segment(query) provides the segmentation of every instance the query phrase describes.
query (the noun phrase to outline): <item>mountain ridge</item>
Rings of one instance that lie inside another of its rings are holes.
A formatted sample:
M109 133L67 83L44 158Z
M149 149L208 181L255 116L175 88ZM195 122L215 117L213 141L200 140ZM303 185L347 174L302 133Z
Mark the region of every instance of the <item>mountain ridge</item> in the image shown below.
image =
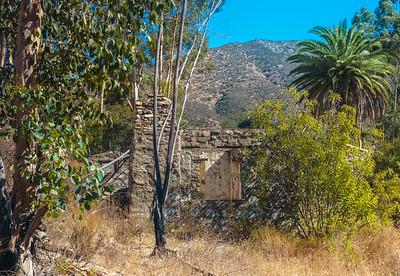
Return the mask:
M189 100L186 118L190 126L205 127L237 127L245 117L245 112L253 108L265 99L277 97L279 90L289 85L293 79L289 77L289 73L293 66L286 60L296 52L299 41L284 41L262 40L257 39L244 43L236 42L209 49L208 53L194 75Z

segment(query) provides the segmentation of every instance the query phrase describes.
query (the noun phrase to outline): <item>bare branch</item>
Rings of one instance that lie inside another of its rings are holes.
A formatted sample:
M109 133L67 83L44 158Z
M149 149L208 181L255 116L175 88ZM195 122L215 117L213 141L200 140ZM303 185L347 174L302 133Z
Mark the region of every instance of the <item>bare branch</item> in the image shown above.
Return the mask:
M182 111L181 111L177 126L177 136L175 137L174 146L174 148L176 144L176 140L179 135L181 123L185 109L188 98L188 94L191 81L193 74L198 62L205 40L209 22L212 16L221 4L223 0L219 0L219 1L215 7L209 15L206 21L205 29L203 33L202 39L194 62L192 67L188 78L186 81L184 93L184 100L182 106Z
M177 128L176 123L178 98L179 82L180 64L180 60L182 49L183 41L183 37L185 22L187 7L187 0L183 0L182 7L182 12L180 26L179 37L179 41L177 49L175 68L174 79L173 99L172 104L172 114L170 132L169 137L167 158L166 163L165 175L163 188L162 203L164 203L167 197L170 180L170 176L172 172L173 166L174 144L176 140L176 132Z
M178 80L180 81L184 72L184 70L190 57L191 53L193 50L196 44L198 37L201 32L202 28L206 26L206 27L203 32L203 38L204 36L204 35L207 31L209 21L211 17L216 11L222 2L223 1L219 1L217 5L212 10L208 16L202 23L199 27L197 31L196 35L194 39L191 47L188 52L182 65ZM214 0L212 4L212 6L213 8L216 0ZM204 42L200 43L203 44ZM202 48L200 47L199 47L200 49Z

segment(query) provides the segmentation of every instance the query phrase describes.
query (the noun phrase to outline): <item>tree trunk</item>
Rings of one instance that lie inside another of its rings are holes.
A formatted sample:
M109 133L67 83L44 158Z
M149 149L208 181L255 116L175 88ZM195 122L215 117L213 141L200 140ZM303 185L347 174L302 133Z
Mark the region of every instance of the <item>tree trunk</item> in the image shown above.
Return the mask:
M178 19L176 15L173 19L174 23L173 27L172 42L171 49L169 57L170 59L168 63L168 69L166 78L165 83L166 81L166 91L164 91L164 94L168 97L172 96L171 95L171 91L172 87L171 85L172 75L173 71L175 46L176 39L177 25L178 27L177 21Z
M0 34L0 67L3 67L5 63L6 44L6 39L4 31L1 31Z
M182 12L180 26L179 34L179 38L176 57L174 77L173 97L172 102L172 114L168 145L168 150L166 163L164 183L163 187L162 204L164 205L167 198L169 188L170 180L172 174L173 168L173 159L175 146L176 142L177 128L177 114L178 100L179 86L180 64L180 60L182 49L183 41L184 29L187 7L187 0L183 0L182 5Z
M163 15L161 15L161 21L158 33L156 54L155 63L154 79L153 94L153 124L152 129L153 155L155 171L154 180L155 193L154 200L153 217L155 234L156 246L155 250L157 250L161 253L165 251L166 240L164 228L165 224L165 219L162 201L162 196L163 190L162 185L160 163L159 158L158 135L157 126L158 128L158 104L159 82L161 54L161 47L163 28Z
M43 12L41 5L40 0L23 0L21 3L19 17L17 33L16 45L15 62L16 84L21 87L34 87L37 83L37 69L41 36L41 32Z
M6 179L5 168L1 155L0 156L0 273L7 271L11 271L15 269L17 265L18 260L17 255L15 248L13 248L11 239L13 231L12 212L11 208L11 204L7 187L7 183Z
M12 189L11 198L12 221L14 225L11 237L11 250L18 255L18 267L14 268L18 275L34 275L31 248L31 241L33 234L41 222L47 210L45 207L36 212L32 212L32 204L34 188L34 184L26 179L23 175L26 169L25 158L29 153L30 147L26 138L22 135L17 137L14 159L14 181ZM22 0L20 6L16 43L15 58L14 62L15 66L15 73L16 77L15 82L18 87L34 88L38 82L37 68L41 38L41 32L43 12L40 0ZM30 112L29 108L22 109L22 102L20 102L20 107L13 124L16 129L23 125L23 118Z
M24 247L20 248L18 270L16 275L19 276L33 276L35 275L35 271L33 263L33 257L31 252L30 247L25 248Z
M155 206L154 211L153 217L154 223L155 238L156 244L156 250L163 255L166 253L166 245L165 224L165 213L162 204L159 204L157 199L156 205L157 204L159 206Z
M393 119L394 133L392 134L393 136L393 143L396 138L398 134L396 123L397 117L397 111L398 97L398 93L400 78L400 65L398 62L396 66L397 71L394 90L394 102Z
M174 76L174 82L171 125L170 129L168 145L168 150L165 171L163 182L161 178L161 172L159 160L159 152L157 126L158 126L157 119L157 100L159 89L158 83L159 79L161 64L161 56L163 29L163 19L161 22L158 34L157 45L157 50L155 63L153 109L153 153L155 165L155 175L154 180L155 190L153 214L156 245L155 251L156 250L163 255L167 253L166 245L165 226L165 204L168 193L169 183L173 168L172 163L175 145L177 113L177 106L179 83L178 79L180 71L180 60L183 41L183 35L187 6L187 0L183 0L182 5L182 10L180 26L179 39L176 56Z
M103 80L100 99L100 112L103 113L104 111L104 97L106 85L105 81Z

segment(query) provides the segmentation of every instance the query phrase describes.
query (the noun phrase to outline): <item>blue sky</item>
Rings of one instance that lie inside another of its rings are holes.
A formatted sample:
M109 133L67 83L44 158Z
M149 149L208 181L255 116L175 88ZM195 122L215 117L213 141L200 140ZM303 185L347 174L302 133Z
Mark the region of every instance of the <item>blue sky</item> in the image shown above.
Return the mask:
M214 47L233 42L244 42L256 39L281 40L297 40L306 39L312 37L308 32L312 27L317 25L326 26L331 26L346 18L347 18L350 24L354 13L364 7L374 10L377 5L378 0L274 0L227 0L221 12L215 15L210 24L209 31L210 47Z

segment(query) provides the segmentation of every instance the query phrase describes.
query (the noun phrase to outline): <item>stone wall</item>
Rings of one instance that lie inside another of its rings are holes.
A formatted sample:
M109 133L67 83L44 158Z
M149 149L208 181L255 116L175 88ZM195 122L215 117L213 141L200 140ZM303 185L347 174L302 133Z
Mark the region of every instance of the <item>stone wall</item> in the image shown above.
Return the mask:
M196 206L209 200L213 200L215 206L215 201L237 200L241 198L240 168L241 156L241 149L256 143L250 130L236 129L231 130L215 129L183 129L179 136L175 153L174 169L169 197L167 204L169 214L178 212L181 207L188 204ZM135 153L130 157L129 161L132 167L132 171L128 170L128 163L124 164L120 171L113 179L114 185L121 189L128 190L131 197L131 209L135 215L149 216L153 197L153 181L154 171L152 136L152 99L145 102L139 102L136 120L136 133L131 151ZM158 102L158 128L159 134L168 114L170 103L170 99L159 97ZM160 158L162 173L165 167L165 159L168 140L169 125L166 124L160 144ZM108 153L96 159L105 161L108 154L110 159L115 158L115 153ZM130 177L132 186L126 189Z

